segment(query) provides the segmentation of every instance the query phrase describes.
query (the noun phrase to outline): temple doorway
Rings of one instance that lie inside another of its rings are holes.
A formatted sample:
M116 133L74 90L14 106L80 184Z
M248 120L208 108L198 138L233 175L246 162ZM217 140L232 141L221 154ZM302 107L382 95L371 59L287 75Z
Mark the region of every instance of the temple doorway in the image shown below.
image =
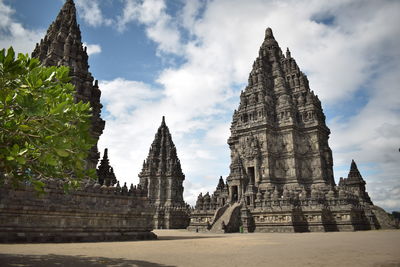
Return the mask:
M238 186L232 186L232 202L237 202L238 200Z
M255 168L253 167L248 167L248 171L249 181L250 184L254 184L255 182Z

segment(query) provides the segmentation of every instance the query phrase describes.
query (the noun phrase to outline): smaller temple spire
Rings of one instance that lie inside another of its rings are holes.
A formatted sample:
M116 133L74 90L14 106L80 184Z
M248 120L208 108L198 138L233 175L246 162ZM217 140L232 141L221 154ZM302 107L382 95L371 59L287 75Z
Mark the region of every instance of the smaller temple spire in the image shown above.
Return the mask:
M146 184L150 186L149 191L149 198L153 201L159 204L169 203L182 204L183 202L183 190L182 183L185 178L185 176L182 171L180 161L168 127L165 122L165 116L163 116L161 124L156 132L155 137L150 147L148 155L143 164L142 170L139 174L140 180L140 185L145 188ZM161 187L156 184L163 184L167 179L172 179L175 181L165 190L161 190Z
M286 56L287 60L289 58L291 58L291 54L289 48L287 48L286 52Z
M349 173L348 175L348 179L351 180L358 180L363 181L362 177L360 173L354 160L352 158L352 160Z
M220 189L220 190L224 189L225 185L225 183L221 175L219 181L219 182L217 186L217 190Z
M112 167L110 166L108 156L108 150L107 147L104 151L103 157L97 170L98 181L101 185L105 184L107 186L112 186L117 183L117 180Z

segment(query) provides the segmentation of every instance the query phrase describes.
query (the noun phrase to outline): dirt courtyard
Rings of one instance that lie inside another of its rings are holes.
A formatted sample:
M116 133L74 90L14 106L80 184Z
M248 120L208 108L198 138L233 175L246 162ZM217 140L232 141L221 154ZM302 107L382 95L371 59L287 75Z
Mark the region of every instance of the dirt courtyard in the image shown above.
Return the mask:
M0 244L0 266L72 266L76 267L85 266L211 266L356 266L400 266L400 230L386 231L379 231L289 234L283 233L220 234L198 233L192 233L185 230L156 230L159 239L154 241L82 243L34 244Z

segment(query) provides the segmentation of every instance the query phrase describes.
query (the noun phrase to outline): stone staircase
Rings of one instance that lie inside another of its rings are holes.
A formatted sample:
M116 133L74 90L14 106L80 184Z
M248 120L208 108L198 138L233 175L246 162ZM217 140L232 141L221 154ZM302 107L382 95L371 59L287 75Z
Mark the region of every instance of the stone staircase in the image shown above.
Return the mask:
M235 204L230 204L223 207L218 210L217 210L214 221L213 222L210 229L210 232L217 233L238 232L241 222L240 218L240 214L241 204L239 203L233 203ZM223 221L225 225L225 229L223 229Z

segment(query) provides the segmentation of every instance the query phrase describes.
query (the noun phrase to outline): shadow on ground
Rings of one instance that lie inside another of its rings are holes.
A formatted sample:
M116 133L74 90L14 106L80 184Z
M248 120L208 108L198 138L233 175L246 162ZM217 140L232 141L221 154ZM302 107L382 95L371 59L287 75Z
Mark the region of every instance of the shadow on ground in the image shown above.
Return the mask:
M32 255L10 254L0 254L0 266L4 267L19 266L37 266L44 267L63 266L86 267L115 266L129 266L152 267L174 267L174 266L155 263L145 261L135 260L128 260L119 258L113 259L114 258L94 257L76 256L56 255L52 254L46 255Z
M159 236L158 235L157 240L163 241L164 240L181 240L196 239L213 238L223 238L226 236L169 236L165 235L167 236Z

